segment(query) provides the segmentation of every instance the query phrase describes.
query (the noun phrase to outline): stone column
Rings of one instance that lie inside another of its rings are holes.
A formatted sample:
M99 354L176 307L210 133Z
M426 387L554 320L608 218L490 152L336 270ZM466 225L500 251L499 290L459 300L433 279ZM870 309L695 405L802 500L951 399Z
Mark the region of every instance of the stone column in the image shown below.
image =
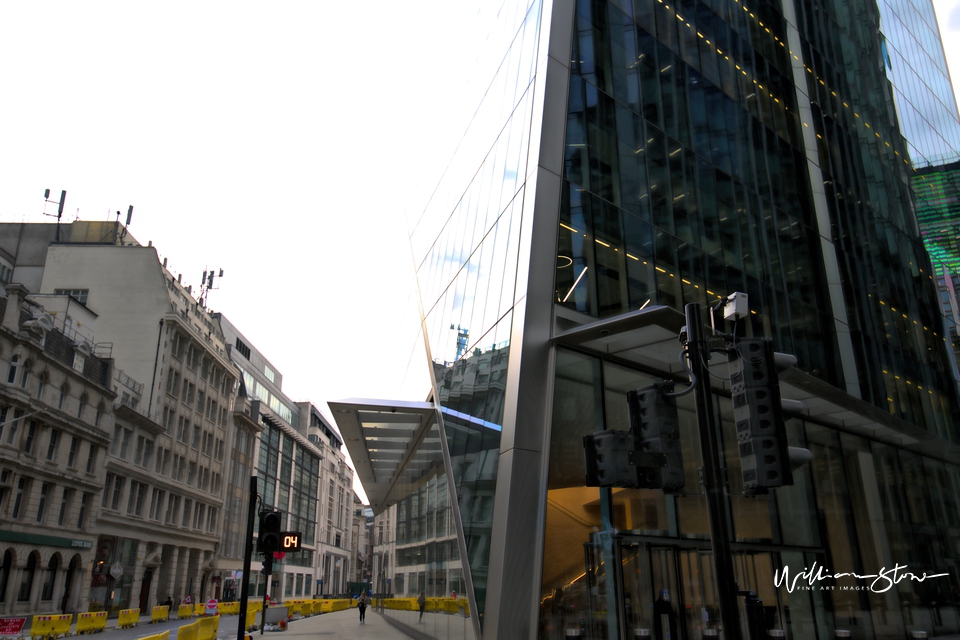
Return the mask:
M64 613L64 591L66 578L69 567L64 565L64 561L61 555L53 582L52 589L52 598L53 610L57 613Z
M135 565L132 570L131 583L131 594L129 604L130 608L138 608L140 603L144 570L144 561L146 554L146 543L141 540L137 544L135 560ZM141 615L145 612L141 610Z
M2 610L5 614L9 614L13 612L13 608L16 601L22 568L16 565L17 559L14 555L10 569L10 573L7 580L7 584L4 602L2 604Z
M194 549L195 553L192 557L194 570L193 579L193 587L197 598L197 602L206 602L206 596L202 593L200 591L201 586L205 586L203 580L203 564L205 561L203 558L203 552L199 549Z
M177 590L177 567L179 559L179 547L165 547L165 549L170 549L169 553L162 559L166 568L167 586L167 593L170 597L175 599L175 604L179 604L179 600L184 596Z
M31 582L29 586L29 606L31 611L36 612L47 612L40 603L40 599L42 591L42 586L45 570L44 562L40 558L36 562Z
M177 591L181 600L188 594L187 590L188 586L186 583L186 574L187 556L188 550L184 547L177 547L177 559L175 573L176 576L175 581L177 587Z
M73 578L71 582L71 595L68 604L68 611L75 611L84 612L89 609L89 584L91 579L87 569L88 563L81 562L75 567Z

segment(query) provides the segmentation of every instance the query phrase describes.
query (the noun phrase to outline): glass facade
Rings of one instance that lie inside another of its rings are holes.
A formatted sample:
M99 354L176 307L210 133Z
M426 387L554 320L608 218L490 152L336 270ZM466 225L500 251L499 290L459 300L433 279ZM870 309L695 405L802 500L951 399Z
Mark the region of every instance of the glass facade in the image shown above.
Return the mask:
M935 268L940 294L941 307L946 321L945 333L952 343L955 367L960 358L960 307L957 296L957 290L960 283L960 244L956 241L960 234L960 162L925 166L917 169L912 179L913 190L916 195L916 212L925 244ZM955 368L954 377L960 379L960 375Z
M957 554L960 537L955 504L960 485L960 466L794 419L787 430L791 445L810 448L814 461L794 472L794 484L767 495L744 498L732 405L727 399L715 398L729 486L727 507L733 520L735 569L740 589L754 590L762 600L767 628L781 629L791 638L832 638L836 629L852 630L852 638L899 638L919 629L940 635L960 631ZM657 630L653 637L661 637L656 596L665 589L671 596L674 638L701 638L720 628L704 497L698 490L699 442L692 399L680 398L678 405L687 485L686 492L670 496L658 490L583 487L581 436L603 429L624 429L625 390L650 384L658 377L586 354L560 348L557 359L542 575L539 638L563 638L578 628L582 638L624 638L633 629ZM787 588L788 582L776 584L774 574L800 571L815 564L828 568L829 574L848 573L829 583L829 590ZM919 575L949 574L923 581L903 580L887 591L869 589L870 580L857 580L896 563Z
M883 58L887 74L893 86L898 119L906 141L912 165L916 168L952 163L960 159L960 125L955 98L940 38L940 34L932 2L920 0L880 0L878 4L880 15L880 30L882 34Z
M423 214L416 221L411 236L424 316L425 339L433 367L435 400L442 406L442 423L454 469L454 484L465 543L467 592L473 592L478 614L482 621L504 397L504 379L515 299L520 234L534 93L535 64L542 8L540 0L507 0L494 13L486 57L499 63L484 97L451 164Z
M912 180L912 184L917 197L916 212L928 250L935 265L941 273L944 269L953 274L960 274L960 245L957 240L960 235L960 161L948 164L924 167L917 170Z
M271 424L276 419L260 416L263 431L260 435L259 458L257 466L257 490L262 507L279 509L283 515L282 531L299 531L302 535L301 544L312 546L316 544L317 498L319 494L320 458L282 430L277 424ZM288 583L292 588L294 575L302 586L304 578L309 581L313 580L314 550L304 548L281 561L275 562L273 579L278 580L283 575L285 591ZM251 593L256 593L263 588L258 577ZM333 582L334 586L342 589L341 582Z
M797 52L788 41L793 28L776 8L728 2L669 3L642 0L632 3L582 0L577 3L568 110L563 195L555 295L559 304L600 317L619 314L649 303L681 308L688 302L711 304L730 291L747 292L752 312L743 333L772 337L778 349L798 355L800 368L941 436L956 441L957 400L943 338L942 321L932 288L933 272L913 219L907 157L896 122L884 105L891 88L884 75L861 60L880 60L879 35L855 29L847 17L835 23L841 7L804 4L798 18ZM841 315L849 332L857 381L845 379L835 327ZM857 23L876 19L876 7L849 5ZM806 149L803 128L816 132L816 148ZM796 63L802 60L804 85L792 85ZM834 277L842 284L842 297L828 295ZM820 195L808 187L820 175L826 188ZM835 258L839 274L827 272L824 260ZM799 101L810 105L810 116L800 117ZM821 234L832 243L824 250Z
M459 546L449 479L445 470L439 425L434 424L421 441L413 459L401 478L391 491L387 501L395 505L393 540L395 544L394 572L391 577L390 590L394 597L415 599L423 595L426 615L400 608L385 608L383 614L436 638L453 639L475 638L468 599L452 600L452 594L465 594L467 590ZM378 436L374 446L387 446L389 436ZM441 612L455 615L434 615Z
M833 413L788 421L789 445L810 449L814 460L793 472L794 483L763 495L745 496L733 408L722 392L713 395L738 589L753 590L762 601L763 625L793 638L831 638L838 629L860 638L899 638L920 629L936 635L960 632L959 535L955 502L960 486L960 409L934 272L917 224L914 165L942 163L957 145L956 111L927 5L828 0L801 3L734 0L509 0L499 6L488 41L491 81L455 157L410 234L421 300L421 333L429 359L438 424L421 440L405 436L416 464L382 457L390 447L360 420L377 481L405 468L384 504L395 510L396 565L391 590L398 596L448 596L454 584L468 593L469 611L431 621L433 637L640 637L703 638L720 632L717 584L706 499L700 490L701 447L693 395L677 398L686 489L679 491L585 487L583 435L628 427L626 392L683 373L663 359L664 345L643 342L649 327L629 327L598 347L563 342L567 333L606 320L636 320L647 307L713 306L734 290L749 294L749 316L722 329L737 336L773 338L777 350L797 355L805 392ZM864 577L896 566L937 578L901 580L886 590L872 590ZM824 588L797 588L796 576L812 567L825 567ZM843 413L850 407L871 426L855 429ZM642 344L625 356L615 345L633 339ZM413 623L416 612L385 612Z

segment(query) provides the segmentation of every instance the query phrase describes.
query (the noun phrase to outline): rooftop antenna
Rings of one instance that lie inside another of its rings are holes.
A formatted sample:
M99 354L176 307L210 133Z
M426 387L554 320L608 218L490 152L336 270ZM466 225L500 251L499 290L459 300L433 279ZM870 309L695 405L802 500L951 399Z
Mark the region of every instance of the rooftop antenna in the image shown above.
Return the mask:
M222 278L224 275L224 270L221 268L218 273L212 269L208 271L204 270L202 278L201 291L199 299L201 306L205 306L207 297L210 290L219 289L219 286L214 286L215 278Z
M121 214L120 210L116 212L117 220L117 225L115 233L118 241L122 246L123 240L127 234L127 227L131 224L133 209L133 205L129 205L125 225L120 229L119 220Z
M56 242L60 243L60 224L64 207L66 195L66 191L62 189L58 207L58 212L56 215L57 220L56 237ZM45 189L44 195L45 203L52 203L56 202L49 199L50 195L50 189ZM53 214L47 214L44 207L43 215L45 215L53 217Z

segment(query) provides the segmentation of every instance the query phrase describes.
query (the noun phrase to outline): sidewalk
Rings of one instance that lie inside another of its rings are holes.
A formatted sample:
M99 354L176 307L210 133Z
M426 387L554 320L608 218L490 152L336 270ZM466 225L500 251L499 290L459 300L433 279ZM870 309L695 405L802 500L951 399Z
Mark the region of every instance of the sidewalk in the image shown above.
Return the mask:
M285 632L248 632L252 640L295 640L322 636L332 638L375 638L379 640L410 640L411 637L398 629L371 608L367 608L365 624L359 625L359 611L352 608L347 610L291 620ZM151 625L151 615L142 615L136 627L118 629L118 618L109 618L103 631L115 640L133 640L164 631L169 629L171 640L176 640L178 627L194 622L197 618L178 620L175 615L167 622ZM236 640L237 634L238 617L234 615L221 616L217 640ZM30 620L29 616L21 634L17 636L3 636L4 640L29 640ZM106 640L102 634L92 634L91 640L97 637ZM75 635L75 620L71 627L71 635Z
M410 640L410 637L394 627L381 616L368 607L364 626L359 624L359 612L354 609L308 617L292 621L285 632L279 633L274 632L272 637L265 637L264 640L295 640L320 636L332 638L375 638L379 640ZM259 632L253 632L253 640L261 638ZM266 632L262 636L270 636L270 632ZM227 640L221 636L220 640Z

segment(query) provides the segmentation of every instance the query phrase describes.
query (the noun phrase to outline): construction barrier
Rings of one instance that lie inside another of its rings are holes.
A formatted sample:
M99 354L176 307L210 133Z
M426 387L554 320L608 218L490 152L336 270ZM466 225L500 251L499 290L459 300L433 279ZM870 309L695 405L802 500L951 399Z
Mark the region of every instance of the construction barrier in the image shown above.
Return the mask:
M78 614L76 629L76 633L80 635L104 631L108 616L108 612L103 611L97 612L86 612Z
M302 600L290 600L283 603L289 606L290 617L299 615L301 617L311 616L313 607L312 601Z
M321 613L328 613L345 610L349 608L350 602L348 599L334 599L330 600L323 600L321 606Z
M384 600L385 609L400 610L419 611L419 606L416 598L388 598Z
M70 628L72 624L72 614L60 614L58 615L41 615L33 616L30 632L30 637L34 638L53 639L70 635Z
M178 619L187 619L195 617L193 605L187 604L182 604L178 606L178 611L177 613Z
M445 613L452 614L458 613L458 601L451 599L445 599L440 606L441 610Z
M117 627L123 629L137 626L140 616L140 608L135 609L128 609L119 611Z
M194 616L201 616L205 614L206 608L206 603L196 603L194 606Z
M137 640L169 640L170 634L169 630L162 632L142 637Z
M248 608L246 612L245 629L249 631L254 630L258 628L257 621L257 615L258 611L253 609L248 604Z
M239 602L218 602L218 611L219 615L239 615L240 604Z
M441 598L426 598L425 607L425 612L456 614L469 616L469 606L466 599ZM386 609L410 611L419 611L419 605L416 598L384 598L383 605Z
M177 640L198 640L200 625L200 620L195 621L195 622L179 627L177 633Z
M216 640L219 621L219 615L203 617L198 621L199 627L197 640Z
M163 622L169 620L169 606L165 605L160 606L155 606L152 608L151 619L151 623Z

